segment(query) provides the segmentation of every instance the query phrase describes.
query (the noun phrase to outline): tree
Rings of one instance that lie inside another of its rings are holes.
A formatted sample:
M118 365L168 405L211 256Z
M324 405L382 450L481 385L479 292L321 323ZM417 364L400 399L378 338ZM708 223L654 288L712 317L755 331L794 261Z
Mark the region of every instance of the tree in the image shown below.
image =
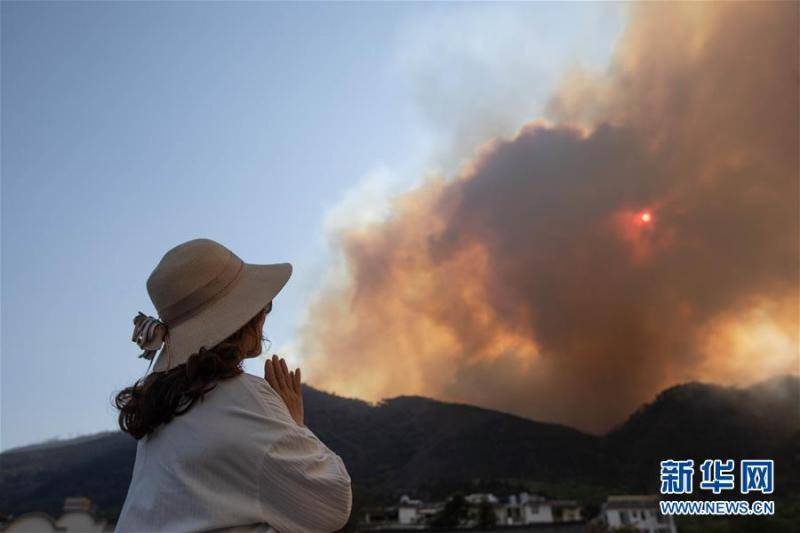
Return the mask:
M496 525L497 519L493 506L490 502L482 502L479 507L478 522L479 526L483 527Z
M434 526L441 526L452 527L460 525L462 518L464 518L466 510L466 503L462 494L458 493L449 498L446 503L444 509L435 516L431 523Z

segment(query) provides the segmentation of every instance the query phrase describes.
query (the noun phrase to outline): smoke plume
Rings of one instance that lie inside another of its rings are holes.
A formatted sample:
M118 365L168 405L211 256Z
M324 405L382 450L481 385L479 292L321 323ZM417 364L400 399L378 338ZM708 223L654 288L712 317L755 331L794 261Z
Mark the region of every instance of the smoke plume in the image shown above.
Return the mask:
M339 232L335 239L344 259L345 272L328 284L312 304L301 338L301 350L314 386L371 400L401 394L416 394L496 408L536 419L568 423L590 431L604 431L664 387L691 379L742 384L780 372L798 372L798 261L800 257L798 153L798 28L800 3L717 3L649 3L635 6L607 73L599 77L573 71L549 102L547 119L529 123L512 138L488 140L457 176L431 178L412 191L395 198L387 218Z

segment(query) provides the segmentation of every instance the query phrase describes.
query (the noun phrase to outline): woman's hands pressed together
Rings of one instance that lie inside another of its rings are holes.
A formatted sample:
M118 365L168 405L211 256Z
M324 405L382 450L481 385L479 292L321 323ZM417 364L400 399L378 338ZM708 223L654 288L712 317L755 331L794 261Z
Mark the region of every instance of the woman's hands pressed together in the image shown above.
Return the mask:
M304 426L304 413L301 383L301 376L299 367L295 371L289 372L286 362L283 358L279 359L277 355L273 355L271 359L267 359L265 366L265 378L270 385L281 397L286 405L291 416L299 426Z

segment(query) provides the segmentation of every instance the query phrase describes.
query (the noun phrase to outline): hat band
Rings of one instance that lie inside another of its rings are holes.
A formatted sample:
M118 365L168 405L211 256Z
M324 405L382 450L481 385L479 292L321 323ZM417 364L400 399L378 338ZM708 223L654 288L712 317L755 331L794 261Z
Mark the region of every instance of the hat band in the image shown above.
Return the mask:
M227 293L234 285L243 270L244 262L232 253L221 272L205 285L197 289L182 299L159 310L159 317L168 325L174 325L194 315Z

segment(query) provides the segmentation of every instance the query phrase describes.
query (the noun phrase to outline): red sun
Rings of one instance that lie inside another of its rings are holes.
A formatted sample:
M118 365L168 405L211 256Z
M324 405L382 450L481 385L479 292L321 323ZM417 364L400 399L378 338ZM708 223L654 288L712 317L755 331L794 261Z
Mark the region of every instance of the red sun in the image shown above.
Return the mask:
M642 222L645 223L650 223L652 220L652 214L648 211L644 211L642 212L641 212L639 217Z

